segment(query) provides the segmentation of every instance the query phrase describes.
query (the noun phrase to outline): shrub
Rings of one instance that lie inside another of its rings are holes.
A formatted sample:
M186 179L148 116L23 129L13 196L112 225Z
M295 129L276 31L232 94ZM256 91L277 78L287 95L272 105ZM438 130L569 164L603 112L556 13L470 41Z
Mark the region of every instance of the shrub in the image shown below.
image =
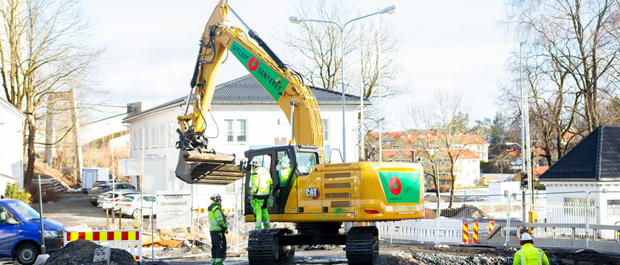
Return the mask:
M6 189L5 192L5 198L10 198L19 200L25 202L25 203L30 204L32 200L32 196L31 195L28 191L24 189L21 191L19 191L19 185L10 183L7 183Z
M440 188L440 192L449 192L451 190L450 186L446 185L441 185Z

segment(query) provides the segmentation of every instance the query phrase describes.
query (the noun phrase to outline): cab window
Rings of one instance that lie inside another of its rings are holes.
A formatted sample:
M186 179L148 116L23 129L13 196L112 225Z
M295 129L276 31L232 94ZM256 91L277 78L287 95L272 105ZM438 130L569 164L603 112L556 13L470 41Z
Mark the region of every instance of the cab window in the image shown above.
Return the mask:
M314 153L305 153L299 152L298 151L296 161L297 159L297 164L298 170L300 174L309 174L312 170L316 164L317 162L316 154Z

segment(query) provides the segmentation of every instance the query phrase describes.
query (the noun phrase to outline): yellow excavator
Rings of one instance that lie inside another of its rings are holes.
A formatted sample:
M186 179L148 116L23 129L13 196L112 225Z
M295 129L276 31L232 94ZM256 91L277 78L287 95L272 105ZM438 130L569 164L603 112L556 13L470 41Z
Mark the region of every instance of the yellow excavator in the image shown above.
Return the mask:
M250 171L245 169L244 161L251 161L258 156L273 178L272 198L273 204L268 206L271 222L290 222L295 224L295 232L287 228L274 228L249 232L248 255L250 264L276 264L293 257L296 245L346 245L346 255L349 264L373 264L379 252L378 229L373 225L351 227L348 231L341 232L344 222L372 224L372 222L423 218L423 167L414 163L384 163L378 162L326 163L323 146L323 127L317 102L309 87L304 84L301 76L281 61L262 39L241 20L226 1L222 0L218 3L207 24L201 39L199 51L191 83L192 90L193 112L178 117L180 128L177 146L180 150L176 174L179 179L192 184L209 184L224 185L245 178L244 195L246 199L250 196ZM247 150L243 161L237 165L235 156L208 149L204 133L206 122L204 117L209 112L219 70L227 52L237 58L280 107L291 124L293 138L289 145ZM251 206L246 205L244 213L247 222L254 222ZM238 18L242 27L231 26L231 14Z

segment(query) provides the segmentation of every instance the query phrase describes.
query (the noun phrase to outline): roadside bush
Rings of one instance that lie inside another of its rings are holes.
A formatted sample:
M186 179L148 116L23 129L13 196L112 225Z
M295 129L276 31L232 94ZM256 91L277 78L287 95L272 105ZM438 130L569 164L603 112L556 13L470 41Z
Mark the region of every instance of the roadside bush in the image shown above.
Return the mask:
M19 200L24 202L28 204L30 204L32 200L32 197L30 193L26 190L19 191L19 185L10 183L7 183L6 189L4 194L5 198L10 198Z
M448 192L452 189L447 185L441 185L440 188L440 192Z

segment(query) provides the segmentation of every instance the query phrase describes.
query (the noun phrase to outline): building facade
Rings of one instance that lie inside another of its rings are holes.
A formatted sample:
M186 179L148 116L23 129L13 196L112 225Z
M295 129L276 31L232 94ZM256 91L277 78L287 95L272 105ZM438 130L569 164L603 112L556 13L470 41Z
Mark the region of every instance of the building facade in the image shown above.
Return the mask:
M24 163L23 158L24 157L23 150L24 145L23 138L23 132L25 115L4 99L0 98L0 146L3 146L0 150L0 194L4 196L7 183L19 184L20 188L23 188Z

